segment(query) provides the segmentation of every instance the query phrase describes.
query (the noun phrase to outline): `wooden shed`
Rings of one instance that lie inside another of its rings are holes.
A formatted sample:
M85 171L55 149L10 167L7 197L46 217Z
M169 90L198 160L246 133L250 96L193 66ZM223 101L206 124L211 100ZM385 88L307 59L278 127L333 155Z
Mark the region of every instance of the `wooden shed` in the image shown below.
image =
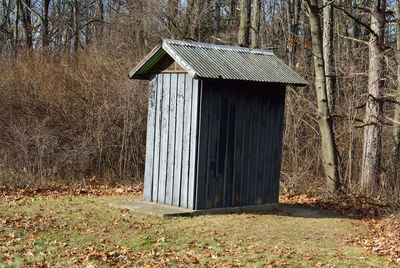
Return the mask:
M132 79L148 79L150 83L147 130L145 176L144 181L144 199L156 202L193 209L202 209L252 205L278 202L285 92L286 85L305 86L307 82L275 56L272 51L163 39L161 44L152 50L129 74Z

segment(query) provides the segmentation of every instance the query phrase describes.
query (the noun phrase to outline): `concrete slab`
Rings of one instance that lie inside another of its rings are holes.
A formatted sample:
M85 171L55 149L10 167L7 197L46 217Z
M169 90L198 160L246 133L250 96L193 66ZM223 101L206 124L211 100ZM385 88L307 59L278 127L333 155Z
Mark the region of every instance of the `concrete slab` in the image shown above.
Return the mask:
M182 216L191 216L193 210L188 209L179 207L171 206L153 202L141 200L135 200L131 201L115 202L110 202L109 205L116 208L127 209L155 216L163 217Z
M307 208L292 205L282 204L269 204L250 206L223 208L219 208L200 210L194 210L166 205L142 200L132 200L134 201L112 202L111 201L110 206L117 208L133 210L142 213L149 214L154 216L165 217L192 216L211 214L249 213L276 213L284 215L297 217L316 218L326 217L327 216L326 212L317 209Z
M189 216L193 216L209 214L255 213L276 213L283 215L297 217L313 218L332 217L332 214L323 210L287 204L269 204L238 207L220 208L201 210L194 210L178 207L142 200L132 200L134 201L112 202L109 205L116 208L127 209L155 216L164 217Z

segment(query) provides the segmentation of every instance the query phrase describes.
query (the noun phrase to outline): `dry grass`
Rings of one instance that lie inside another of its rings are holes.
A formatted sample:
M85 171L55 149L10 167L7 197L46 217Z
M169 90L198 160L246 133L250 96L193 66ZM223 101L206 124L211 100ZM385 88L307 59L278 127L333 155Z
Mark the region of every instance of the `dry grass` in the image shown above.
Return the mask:
M41 52L23 52L18 58L3 62L0 69L0 184L18 186L49 184L61 179L66 183L72 181L81 181L98 178L110 181L123 181L136 182L140 181L144 164L145 132L147 108L147 85L127 79L128 68L119 55L110 54L105 51L94 50L90 53L82 53L73 57Z
M388 258L378 256L372 251L345 243L350 237L366 235L367 229L359 221L332 215L321 218L312 218L292 217L282 214L246 214L214 215L178 218L159 218L111 208L107 203L132 198L140 198L140 196L113 195L45 196L36 195L30 197L24 196L0 200L0 248L1 262L10 267L39 265L66 266L93 266L98 265L103 267L128 265L151 266L179 265L190 266L276 266L284 267L293 266L325 266L374 267L391 266Z

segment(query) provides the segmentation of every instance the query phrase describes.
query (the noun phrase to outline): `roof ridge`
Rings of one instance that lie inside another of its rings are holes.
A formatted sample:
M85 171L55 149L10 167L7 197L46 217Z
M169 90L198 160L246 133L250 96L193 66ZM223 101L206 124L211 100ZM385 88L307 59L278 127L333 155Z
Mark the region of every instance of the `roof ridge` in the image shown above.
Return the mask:
M163 38L162 41L167 44L172 44L186 46L205 48L212 49L228 51L244 52L248 53L257 54L269 55L274 56L275 54L270 50L266 50L250 48L233 46L212 44L200 42L190 42L178 40L166 39Z

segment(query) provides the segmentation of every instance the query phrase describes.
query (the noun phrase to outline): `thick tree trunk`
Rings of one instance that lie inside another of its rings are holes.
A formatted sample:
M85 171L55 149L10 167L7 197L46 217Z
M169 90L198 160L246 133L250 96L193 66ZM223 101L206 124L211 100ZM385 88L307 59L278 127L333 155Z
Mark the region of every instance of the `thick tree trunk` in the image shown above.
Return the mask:
M400 0L396 0L396 17L397 21L396 26L396 49L397 71L397 94L396 99L397 103L395 107L395 111L394 118L395 122L399 122L400 122ZM399 190L400 186L399 184L400 182L399 178L400 174L399 170L400 164L400 123L395 123L393 129L393 144L392 157L394 173L394 190Z
M249 0L240 0L239 4L240 12L240 22L238 36L238 45L244 47L248 47L250 43L249 37L250 23L251 7L251 1Z
M259 0L254 0L253 3L253 12L251 20L251 45L249 45L253 48L259 47L258 43L259 38L260 22L260 15L261 1Z
M337 154L332 125L332 121L330 117L325 80L325 75L322 42L322 36L319 17L319 10L317 0L307 0L309 13L310 24L315 74L315 84L318 106L318 119L321 136L321 148L322 162L326 178L326 184L329 191L335 191L339 186L339 178L337 164Z
M382 145L381 137L382 131L383 111L383 107L381 99L384 85L383 81L385 64L383 55L384 47L384 33L386 0L377 0L374 4L371 16L371 30L375 33L371 33L369 49L369 69L368 92L368 99L366 105L365 123L362 162L361 186L363 193L376 194L379 190L380 183L379 179Z
M333 112L335 104L335 77L334 66L333 43L333 30L334 16L332 4L328 4L332 1L328 0L323 0L323 5L325 6L323 9L323 47L324 61L324 65L326 80L326 86L328 101L329 108L331 113Z

